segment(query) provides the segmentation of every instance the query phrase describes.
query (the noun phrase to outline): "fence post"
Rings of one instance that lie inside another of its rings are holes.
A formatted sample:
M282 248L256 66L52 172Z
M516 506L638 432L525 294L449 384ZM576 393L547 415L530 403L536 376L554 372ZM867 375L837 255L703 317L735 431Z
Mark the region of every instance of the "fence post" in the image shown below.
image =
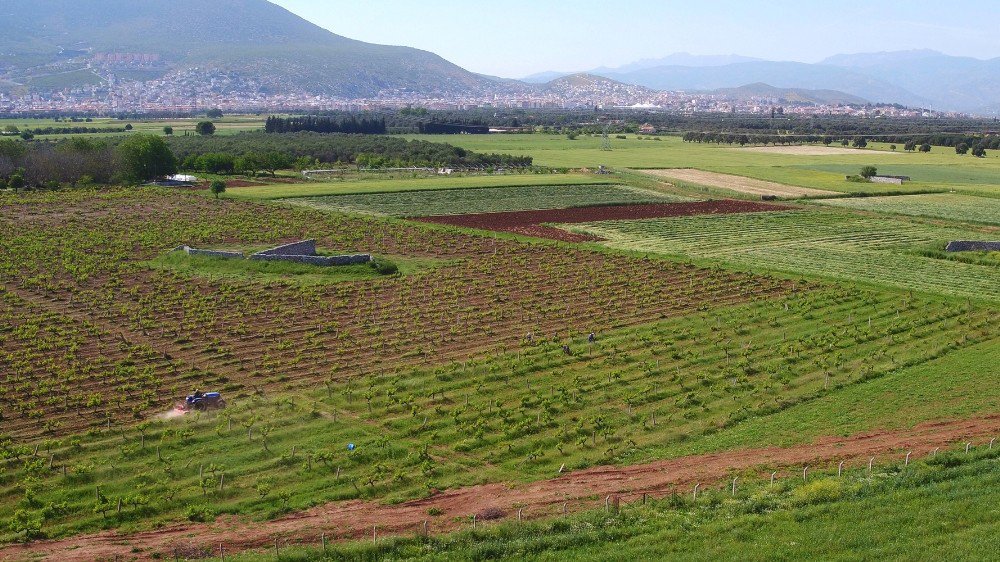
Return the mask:
M732 496L734 496L736 495L736 491L737 481L738 478L734 478L732 482Z
M696 500L697 497L697 493L700 486L700 483L696 483L696 484L693 491L693 500Z
M219 546L220 552L220 558L222 562L225 562L225 555L224 546L221 542Z
M477 515L475 514L473 514L472 519L473 529L476 529L477 527Z
M325 533L324 533L322 534L321 535L321 542L324 554L327 552L327 543Z
M770 485L773 486L773 484L774 484L777 471L773 471L770 478Z
M839 478L842 474L842 470L844 463L844 461L841 461L838 466L838 476Z
M522 521L522 510L523 509L519 508L517 513L517 517L519 522Z
M807 475L808 465L803 467L803 481L806 481L807 477Z
M563 507L563 513L564 515L568 513L568 502L564 502Z
M373 544L377 544L377 524L375 525L373 525Z
M610 510L610 495L608 495L605 500L605 510L607 514Z
M868 459L868 476L872 476L872 467L875 463L875 457L871 457L873 458Z
M908 466L910 457L912 452L913 451L908 451L910 452L907 452L904 463L904 467L907 466Z
M279 543L278 539L274 539L274 544L275 554L276 558L280 558Z
M932 452L932 458L935 457L940 447L936 447Z
M971 442L967 442L965 450L966 454L969 453L971 446Z
M992 450L993 444L996 438L992 438L989 443L989 450Z

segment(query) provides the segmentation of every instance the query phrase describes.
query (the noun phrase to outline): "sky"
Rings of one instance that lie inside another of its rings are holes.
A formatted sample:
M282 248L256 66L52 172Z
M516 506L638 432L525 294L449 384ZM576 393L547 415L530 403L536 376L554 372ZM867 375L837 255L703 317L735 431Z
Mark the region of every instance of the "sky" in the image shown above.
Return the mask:
M296 14L335 33L368 42L409 46L431 51L471 71L497 76L518 78L541 71L581 71L603 66L614 67L647 58L659 58L679 51L697 54L737 54L772 60L815 62L833 54L931 48L953 55L983 58L1000 57L1000 1L996 0L902 0L793 0L686 0L495 0L491 2L456 0L270 0Z

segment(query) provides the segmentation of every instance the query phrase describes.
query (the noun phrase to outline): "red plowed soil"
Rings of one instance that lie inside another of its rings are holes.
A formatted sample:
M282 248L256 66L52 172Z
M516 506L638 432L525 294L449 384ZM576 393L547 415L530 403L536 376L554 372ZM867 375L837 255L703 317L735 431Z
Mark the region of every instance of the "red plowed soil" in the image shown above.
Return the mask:
M431 532L454 530L470 517L488 508L499 508L509 517L516 516L518 506L523 506L524 516L532 518L553 515L564 509L581 510L598 508L609 494L631 502L645 493L655 497L677 491L687 493L697 482L705 486L728 479L732 473L760 469L764 475L778 469L780 477L801 477L803 466L835 468L838 461L846 461L845 470L865 469L872 456L877 464L897 462L910 451L915 458L930 453L933 449L970 441L979 446L1000 432L1000 414L976 419L925 423L908 430L871 432L847 437L826 437L806 445L785 448L769 447L691 456L626 467L602 466L566 474L557 478L509 487L504 484L488 484L447 491L432 497L396 505L382 505L376 502L356 501L332 503L264 523L229 517L207 524L176 524L156 530L125 535L109 532L0 548L0 560L45 559L64 561L149 559L155 554L168 559L177 548L182 553L217 551L222 543L228 553L273 545L276 539L282 544L308 543L318 546L321 532L331 539L370 537L374 525L380 535L416 533L429 518ZM430 519L427 514L431 507L441 510L442 516Z
M616 205L557 209L424 217L415 219L419 221L512 233L571 242L591 241L597 239L590 236L571 233L542 225L549 223L581 223L614 220L633 220L696 215L778 211L792 209L787 206L736 200L718 200L687 203Z

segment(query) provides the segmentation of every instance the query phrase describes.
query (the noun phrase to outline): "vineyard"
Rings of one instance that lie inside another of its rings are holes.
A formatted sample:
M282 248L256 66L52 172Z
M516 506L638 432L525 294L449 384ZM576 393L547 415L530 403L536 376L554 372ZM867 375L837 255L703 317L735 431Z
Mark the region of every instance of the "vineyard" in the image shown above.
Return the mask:
M3 287L3 382L15 391L2 396L3 431L21 437L64 434L83 428L130 423L153 411L166 408L192 384L215 385L227 391L301 387L410 364L443 363L478 351L514 348L526 336L562 338L787 292L788 282L683 265L462 235L316 211L267 207L240 201L210 201L197 195L152 191L115 191L97 195L79 193L24 197L2 208L2 233L8 248L0 277ZM306 286L208 278L147 266L145 262L182 243L197 245L252 245L315 237L324 248L454 260L429 272L359 282Z
M835 199L815 201L825 205L884 213L945 219L952 221L1000 226L1000 199L956 194L927 194L921 195Z
M529 481L604 463L633 464L671 455L749 420L766 419L996 338L997 309L942 300L796 283L784 297L763 296L729 307L715 307L660 320L645 327L601 331L592 344L581 333L572 338L535 335L506 350L432 365L367 372L345 381L320 379L294 397L275 395L265 385L225 412L177 421L152 420L133 427L97 427L81 437L43 440L37 450L13 440L3 443L5 457L25 460L24 469L6 472L0 480L0 505L37 507L47 533L55 536L107 527L148 528L149 521L238 513L267 518L326 502L363 498L396 501L424 497L438 489L496 481ZM352 452L343 447L347 442L358 444Z
M788 211L776 213L754 213L567 225L568 230L606 239L611 246L633 250L685 255L718 259L748 267L800 273L963 297L1000 301L1000 270L988 263L969 263L924 256L917 250L957 239L979 239L990 234L967 227L951 227L887 217L872 217L849 213L814 211Z
M302 197L283 201L322 210L349 211L380 214L401 217L455 215L471 213L481 213L606 205L691 201L690 198L642 190L623 186L603 185L565 185L553 186L505 187L449 190L326 196L322 197Z

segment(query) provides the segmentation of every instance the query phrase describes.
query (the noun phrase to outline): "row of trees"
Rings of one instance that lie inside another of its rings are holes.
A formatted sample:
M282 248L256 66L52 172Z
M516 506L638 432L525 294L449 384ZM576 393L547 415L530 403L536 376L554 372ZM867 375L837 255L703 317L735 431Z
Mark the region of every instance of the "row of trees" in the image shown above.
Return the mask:
M237 173L253 177L262 172L266 172L274 176L277 170L293 167L296 163L289 155L278 152L259 153L255 152L249 152L239 156L226 153L209 153L198 155L191 154L181 162L180 168L184 170L225 175Z
M83 138L73 138L54 143L25 143L7 139L0 139L0 177L8 187L16 188L57 184L94 183L136 183L176 172L178 163L162 138L152 135L135 135L120 139L116 145L108 141ZM21 181L14 183L10 179L20 177Z
M283 118L275 116L269 116L265 123L265 133L285 133L306 131L321 133L370 134L382 135L386 133L386 121L384 117L363 118L359 119L353 115L341 119L325 116L307 116Z

